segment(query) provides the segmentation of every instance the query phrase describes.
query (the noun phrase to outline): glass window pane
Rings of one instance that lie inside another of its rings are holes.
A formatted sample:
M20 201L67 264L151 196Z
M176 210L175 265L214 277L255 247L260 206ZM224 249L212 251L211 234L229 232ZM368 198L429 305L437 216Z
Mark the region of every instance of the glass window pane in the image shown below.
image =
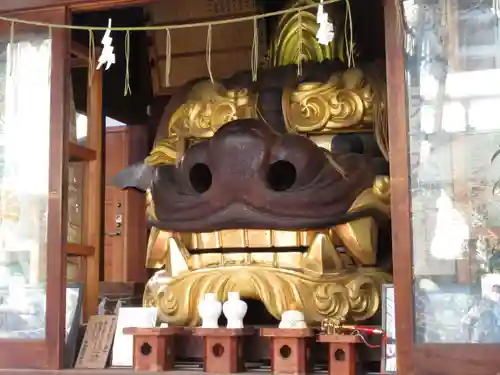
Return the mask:
M13 43L0 41L0 265L0 338L45 338L45 297L47 241L47 214L49 175L50 94L50 69L51 43L48 33L42 34L18 33Z
M422 2L415 0L404 0L404 12L408 29L405 48L409 122L410 178L412 214L415 312L415 340L421 343L500 343L500 187L495 189L495 183L500 180L500 156L491 163L491 158L500 146L500 30L498 15L491 2L459 1Z
M76 110L75 99L75 90L73 82L73 79L70 79L70 141L79 144L83 146L88 146L86 141L88 126L88 120L86 114Z

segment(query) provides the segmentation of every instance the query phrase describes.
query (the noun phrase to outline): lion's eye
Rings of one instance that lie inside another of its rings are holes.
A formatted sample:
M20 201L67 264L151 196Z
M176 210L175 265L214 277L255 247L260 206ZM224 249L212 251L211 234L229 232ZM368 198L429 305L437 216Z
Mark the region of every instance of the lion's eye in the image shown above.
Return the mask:
M270 164L266 176L267 184L269 188L275 191L285 191L291 188L295 183L297 179L297 171L293 163L289 161L285 160L279 160Z
M290 135L282 138L278 143L274 145L271 151L270 163L267 167L266 174L266 182L269 188L275 191L284 191L311 183L318 175L325 165L325 159L322 148L318 147L315 143L304 137L296 135Z
M192 188L197 192L201 194L209 190L212 184L212 173L208 165L204 163L199 162L190 167L189 174L189 181Z

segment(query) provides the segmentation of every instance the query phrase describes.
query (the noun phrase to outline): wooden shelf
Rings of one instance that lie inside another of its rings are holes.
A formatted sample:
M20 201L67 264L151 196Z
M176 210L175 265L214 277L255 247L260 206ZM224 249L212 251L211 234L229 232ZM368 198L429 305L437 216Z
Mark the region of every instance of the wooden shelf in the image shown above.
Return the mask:
M86 245L79 244L73 243L67 243L66 246L66 255L75 256L83 256L85 257L94 255L94 247Z
M69 156L70 162L89 161L91 161L96 159L96 151L87 147L83 146L80 145L74 142L69 142Z

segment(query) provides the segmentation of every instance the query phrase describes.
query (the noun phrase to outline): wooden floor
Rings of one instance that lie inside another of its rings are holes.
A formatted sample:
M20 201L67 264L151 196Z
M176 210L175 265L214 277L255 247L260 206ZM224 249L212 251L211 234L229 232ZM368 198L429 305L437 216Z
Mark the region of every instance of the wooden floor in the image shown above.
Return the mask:
M152 375L156 373L152 372L135 372L131 369L115 369L111 368L109 369L100 370L82 369L49 370L30 370L26 369L20 370L16 370L12 369L8 370L4 369L0 370L0 374L25 375L100 375ZM202 375L200 374L211 375L202 372L201 370L173 370L175 371L162 372L162 374L167 375ZM254 372L250 371L245 373L235 374L233 375L256 375L271 374L269 371L258 371ZM384 375L379 373L368 373L359 373L359 375ZM327 374L326 370L319 372L315 372L310 375L317 374Z
M147 371L136 372L129 368L107 368L105 369L75 369L53 370L21 369L0 369L0 375L88 375L154 375L156 372L145 372ZM203 372L202 362L186 362L182 361L177 363L173 371L160 372L164 375L213 375ZM272 375L270 366L262 363L250 362L246 363L247 372L233 375ZM326 363L316 365L311 375L328 375L327 367ZM362 371L359 367L357 375L383 375L377 372ZM367 368L374 370L378 367L375 363Z
M16 369L0 369L0 375L6 374L19 375L97 375L152 375L156 373L152 372L136 372L129 368L109 368L107 369L99 369L95 370L89 369L75 369L53 370ZM163 375L212 375L203 372L201 369L183 369L181 370L177 370L162 372ZM251 371L233 375L262 375L266 374L271 375L271 371L262 369L263 370ZM325 375L329 373L325 370L312 372L311 375ZM379 373L371 372L359 372L358 375L385 375Z
M72 375L129 375L133 374L138 375L151 375L155 372L136 372L131 369L117 369L112 368L101 370L83 369L76 369L54 370L30 370L26 369L20 370L0 370L0 374L25 375L65 375L63 374ZM161 373L165 375L199 375L203 374L210 375L205 373L201 370L176 370ZM256 375L271 374L270 372L264 371L260 371L256 372L249 372L241 373L241 375ZM313 374L322 374L316 372ZM326 371L321 373L326 374Z

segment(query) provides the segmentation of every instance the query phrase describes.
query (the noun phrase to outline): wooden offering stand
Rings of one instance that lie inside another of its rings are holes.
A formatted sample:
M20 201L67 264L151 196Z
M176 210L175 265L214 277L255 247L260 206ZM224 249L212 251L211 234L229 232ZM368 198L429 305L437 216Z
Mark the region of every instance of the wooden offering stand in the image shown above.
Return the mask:
M311 371L310 367L311 363L310 359L311 355L310 350L310 338L315 336L314 330L308 328L302 329L295 329L291 328L287 329L277 328L263 328L259 331L261 336L271 338L271 361L273 374L304 375Z
M133 335L134 348L133 361L133 367L135 371L151 371L155 372L166 371L173 369L174 359L174 349L173 347L174 335L181 333L184 328L176 327L154 328L139 328L129 327L124 329L123 333Z
M361 337L347 334L339 334L334 333L330 334L319 334L316 341L329 344L329 375L356 375L356 353L355 348L356 344L362 343Z
M243 354L243 340L244 336L248 336L254 334L255 330L252 328L232 329L226 328L203 328L199 327L192 330L193 334L204 338L204 372L217 374L226 373L234 373L245 372L245 362Z

